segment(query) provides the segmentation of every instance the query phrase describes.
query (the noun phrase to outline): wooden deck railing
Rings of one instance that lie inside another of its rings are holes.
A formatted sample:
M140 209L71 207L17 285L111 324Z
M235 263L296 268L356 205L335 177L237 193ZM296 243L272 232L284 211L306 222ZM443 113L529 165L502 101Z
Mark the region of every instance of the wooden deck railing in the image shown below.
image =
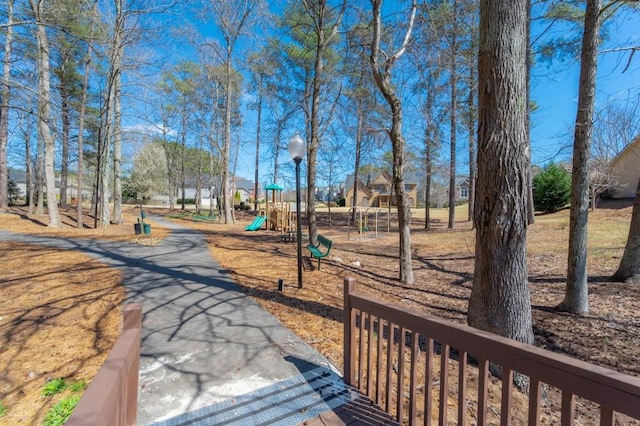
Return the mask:
M640 379L462 325L409 310L401 306L387 303L356 291L356 280L347 277L344 283L344 378L347 383L361 390L399 422L412 424L497 424L508 425L512 423L534 425L543 423L569 425L575 423L605 425L639 423L640 415ZM529 393L514 385L514 376L529 387ZM490 367L501 370L501 380L490 374Z
M65 425L70 426L93 425L126 426L135 425L137 418L138 379L140 354L141 322L141 304L128 304L123 311L123 331L97 374L91 382Z

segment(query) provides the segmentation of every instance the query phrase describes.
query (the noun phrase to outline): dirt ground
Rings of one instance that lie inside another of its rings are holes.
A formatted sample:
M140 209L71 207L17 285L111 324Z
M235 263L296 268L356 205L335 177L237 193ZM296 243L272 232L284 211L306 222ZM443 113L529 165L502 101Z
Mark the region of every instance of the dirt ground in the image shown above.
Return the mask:
M332 227L328 227L328 214L321 212L319 216L319 231L334 241L331 256L321 261L321 269L317 270L317 260L311 262L303 244L303 289L297 289L296 244L282 242L278 231L247 232L243 229L252 217L239 218L238 225L227 227L217 224L189 224L207 233L213 255L234 277L243 288L299 335L341 366L342 362L342 330L341 326L343 279L354 276L360 290L418 311L464 323L472 284L474 249L474 232L467 221L456 222L456 229L447 231L445 219L435 221L432 231L424 232L424 220L414 218L412 229L413 262L415 283L412 287L398 284L397 234L386 232L386 218L380 216L377 238L372 227L362 240L356 230L347 228L347 213L332 213ZM528 263L536 345L628 374L640 376L640 303L635 286L608 280L618 266L626 239L631 212L630 204L614 205L591 212L588 261L590 313L584 318L555 310L564 297L569 218L567 209L552 215L539 216L529 232ZM285 291L279 292L276 285L279 278L284 279Z
M42 389L49 380L63 377L69 382L91 381L118 337L121 329L121 310L125 292L118 272L84 254L49 248L37 245L0 241L0 257L2 261L0 272L0 351L0 400L7 414L0 417L0 425L22 425L41 424L46 412L67 393L46 397L41 395ZM136 211L132 209L125 213L125 225L111 225L107 230L93 229L93 218L87 213L82 220L88 228L76 230L75 210L62 209L63 227L55 230L47 228L48 218L44 216L29 215L24 208L13 208L5 213L0 213L0 228L16 232L41 234L70 238L102 238L128 240L142 244L156 244L167 231L153 229L153 236L135 236L132 225Z
M282 242L278 231L247 232L243 229L253 217L250 213L236 212L237 221L235 225L174 219L185 225L202 230L207 236L213 256L233 277L241 287L297 334L341 368L342 364L342 291L344 277L354 277L363 291L411 309L464 323L472 282L474 250L474 234L464 212L457 212L456 229L446 230L445 212L435 212L431 231L424 231L424 222L417 211L412 227L413 264L416 284L408 286L398 284L397 236L393 216L387 229L387 215L381 212L377 218L372 213L366 218L368 230L365 236L349 226L347 213L329 213L320 210L318 217L320 232L333 240L334 244L329 258L321 260L321 269L303 253L303 289L297 289L296 244ZM607 279L616 270L626 239L631 213L630 204L610 204L590 214L589 256L588 269L591 314L583 318L556 311L555 307L562 301L566 271L566 252L569 220L567 211L537 217L529 232L529 275L536 345L628 374L640 376L640 304L635 287ZM68 257L61 253L45 263L47 267L62 271L54 285L57 298L81 297L80 287L66 282L89 282L88 274L104 275L100 265L75 270L73 265L54 266ZM31 307L18 307L13 302L0 308L2 343L0 365L8 365L2 357L13 343L18 329L22 326L16 316L26 310L36 312L41 303L30 297ZM52 373L50 367L39 367L38 380L28 378L29 371L7 380L7 369L0 372L0 398L11 414L16 386L33 381L42 384L47 377L75 374L80 371ZM117 336L119 311L114 311L121 290L115 277L110 286L107 311L115 313L110 317L96 309L91 329L95 336L102 335ZM35 218L20 214L0 214L0 229L17 229L23 232L50 232L43 217ZM2 271L0 286L1 300L13 300L13 296L5 292L13 288L25 288L36 278L54 276L50 271L33 277L23 272L19 279L8 278ZM136 239L131 228L136 211L132 209L122 230L112 229L106 235L94 230L75 231L69 228L62 232L93 234L89 237ZM27 361L40 348L50 346L52 338L43 336L38 345L22 345L19 352ZM88 343L75 332L64 337L65 347L75 340L85 348ZM56 319L30 323L40 332L44 326L57 326ZM153 244L166 232L154 225L154 239L139 242ZM13 246L3 248L3 258L15 256ZM69 354L57 356L62 360L84 352L77 348ZM277 280L284 279L284 292L277 291ZM69 213L68 227L73 226L73 214ZM37 333L32 329L26 333L33 338ZM149 209L163 215L169 211ZM93 343L87 350L97 352ZM88 316L86 308L79 315Z

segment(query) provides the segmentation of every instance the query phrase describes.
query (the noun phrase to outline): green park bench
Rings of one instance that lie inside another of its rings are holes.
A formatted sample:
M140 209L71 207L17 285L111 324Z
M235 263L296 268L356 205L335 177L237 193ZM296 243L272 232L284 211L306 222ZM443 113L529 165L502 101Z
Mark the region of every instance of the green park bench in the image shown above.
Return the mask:
M318 241L317 245L310 244L306 246L310 252L312 257L318 259L318 271L320 268L320 260L328 256L330 252L332 245L332 241L326 237L322 235L318 235L317 240Z

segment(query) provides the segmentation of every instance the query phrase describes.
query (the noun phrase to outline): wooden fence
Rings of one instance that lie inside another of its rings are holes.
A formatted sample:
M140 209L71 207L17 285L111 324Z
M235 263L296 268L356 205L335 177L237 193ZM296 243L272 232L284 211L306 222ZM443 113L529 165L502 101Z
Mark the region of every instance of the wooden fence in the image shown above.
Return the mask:
M521 424L535 425L540 424L640 424L640 379L462 325L406 309L400 305L390 304L357 291L355 279L347 278L344 282L344 380L363 392L401 423L416 424Z
M122 333L97 374L91 382L66 424L73 426L89 425L128 426L136 424L137 414L138 381L140 352L141 324L141 304L128 304L123 311L123 329Z

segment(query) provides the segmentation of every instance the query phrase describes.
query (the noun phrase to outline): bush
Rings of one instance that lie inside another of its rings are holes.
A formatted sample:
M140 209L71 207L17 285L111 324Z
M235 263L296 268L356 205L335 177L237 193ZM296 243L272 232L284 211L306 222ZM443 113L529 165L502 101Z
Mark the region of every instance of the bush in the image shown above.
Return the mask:
M185 204L191 204L195 205L196 203L196 199L194 198L185 198ZM177 205L181 205L182 203L182 198L180 198L176 200L175 204Z
M563 168L553 163L549 163L537 174L533 178L533 194L534 208L538 211L542 211L546 213L551 213L560 210L568 203L571 191L571 175Z

